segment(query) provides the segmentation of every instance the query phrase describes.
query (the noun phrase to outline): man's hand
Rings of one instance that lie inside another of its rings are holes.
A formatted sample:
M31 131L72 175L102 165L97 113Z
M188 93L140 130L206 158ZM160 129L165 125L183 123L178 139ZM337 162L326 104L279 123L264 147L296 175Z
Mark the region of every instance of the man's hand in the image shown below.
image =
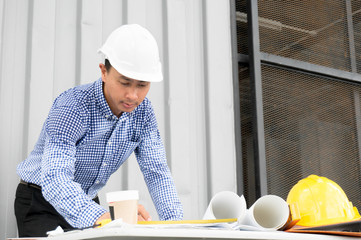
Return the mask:
M145 209L143 205L139 204L138 207L138 221L151 221L151 218L149 213ZM96 221L95 225L99 224L102 220L109 219L111 219L110 213L108 212L106 212Z
M105 213L99 218L98 219L95 223L95 225L99 224L102 220L109 219L111 219L110 213L108 212Z
M150 215L145 209L143 205L139 204L138 207L138 221L151 221L151 219Z

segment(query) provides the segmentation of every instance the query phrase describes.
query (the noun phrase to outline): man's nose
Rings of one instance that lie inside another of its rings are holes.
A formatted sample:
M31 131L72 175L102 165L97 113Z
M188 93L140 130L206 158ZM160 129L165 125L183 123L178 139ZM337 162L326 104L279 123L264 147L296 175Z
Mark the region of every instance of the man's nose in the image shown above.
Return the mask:
M132 100L136 100L138 97L138 92L136 88L132 88L128 89L128 90L126 94L126 98Z

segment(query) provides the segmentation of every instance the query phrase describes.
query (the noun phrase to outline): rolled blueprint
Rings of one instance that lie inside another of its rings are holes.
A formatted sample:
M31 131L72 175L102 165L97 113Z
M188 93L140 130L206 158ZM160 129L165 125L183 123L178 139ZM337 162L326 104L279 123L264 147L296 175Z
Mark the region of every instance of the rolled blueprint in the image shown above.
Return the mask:
M289 208L287 202L280 197L273 195L265 195L257 200L246 212L244 219L239 219L238 223L241 225L248 225L256 227L262 230L278 230L284 227L292 220Z
M242 219L245 215L247 207L246 206L246 202L244 196L239 197L236 193L229 191L223 191L216 194L211 200L203 218L204 219L230 219L228 218Z

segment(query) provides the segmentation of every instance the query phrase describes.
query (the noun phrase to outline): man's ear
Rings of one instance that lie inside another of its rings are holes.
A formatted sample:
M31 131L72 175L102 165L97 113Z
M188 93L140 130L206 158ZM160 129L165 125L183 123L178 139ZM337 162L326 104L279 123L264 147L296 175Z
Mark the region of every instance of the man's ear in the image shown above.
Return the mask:
M101 71L101 75L103 83L104 82L106 81L107 71L107 70L104 64L102 62L101 64L100 62L99 67Z

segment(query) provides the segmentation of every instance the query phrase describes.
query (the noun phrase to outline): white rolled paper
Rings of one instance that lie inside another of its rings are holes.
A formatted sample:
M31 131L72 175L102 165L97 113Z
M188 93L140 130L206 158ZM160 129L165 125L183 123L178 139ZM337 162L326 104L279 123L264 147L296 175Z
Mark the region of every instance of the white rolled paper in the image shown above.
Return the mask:
M227 219L231 218L242 219L245 215L247 207L245 199L243 195L240 198L236 193L229 191L223 191L218 193L212 198L204 215L203 219Z
M274 195L265 195L257 200L246 212L244 219L239 219L239 224L244 225L248 225L256 227L260 229L267 230L277 230L281 229L288 224L291 220L289 207L286 201L279 197Z

